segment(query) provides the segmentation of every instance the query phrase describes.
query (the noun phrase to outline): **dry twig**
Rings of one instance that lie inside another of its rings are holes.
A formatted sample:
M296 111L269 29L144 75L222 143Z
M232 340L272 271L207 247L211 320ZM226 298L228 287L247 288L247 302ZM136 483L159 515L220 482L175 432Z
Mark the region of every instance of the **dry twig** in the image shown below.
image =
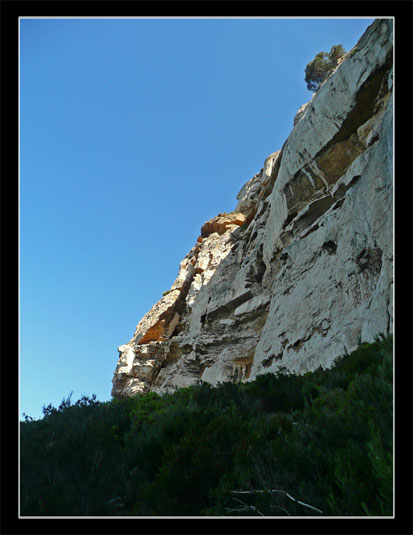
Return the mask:
M321 514L323 513L322 511L315 507L300 501L291 496L290 494L283 490L275 489L271 489L273 490L263 490L241 491L230 491L231 493L236 494L247 494L266 493L264 492L272 493L276 493L283 494L289 498L291 500L305 507L309 508L318 512Z
M255 506L246 504L246 503L239 499L235 498L233 498L234 500L239 502L240 503L245 507L239 510L243 510L250 509L255 511L261 516L266 516L258 510Z

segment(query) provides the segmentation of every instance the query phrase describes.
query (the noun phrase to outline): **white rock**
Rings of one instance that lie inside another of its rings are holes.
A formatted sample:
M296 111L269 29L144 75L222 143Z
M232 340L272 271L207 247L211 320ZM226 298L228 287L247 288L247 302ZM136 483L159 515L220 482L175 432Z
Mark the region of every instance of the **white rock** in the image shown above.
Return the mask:
M230 380L252 381L259 374L277 371L281 366L297 374L332 365L336 358L356 348L359 341L371 341L380 333L387 334L393 330L393 176L392 20L381 19L370 26L359 41L354 53L349 53L308 102L297 113L294 127L281 151L274 152L265 161L263 167L239 192L236 213L220 215L205 224L198 242L181 263L178 276L171 289L140 321L131 342L119 347L119 358L113 381L113 396L132 395L150 390L160 393L204 381L214 384Z

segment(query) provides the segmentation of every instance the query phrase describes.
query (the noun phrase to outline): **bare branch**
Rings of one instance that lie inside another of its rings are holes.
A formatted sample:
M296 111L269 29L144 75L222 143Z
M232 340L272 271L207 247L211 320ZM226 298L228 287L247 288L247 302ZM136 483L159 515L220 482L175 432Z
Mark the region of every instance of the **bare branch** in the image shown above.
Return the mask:
M283 490L275 489L272 490L263 490L241 491L230 491L231 493L236 494L247 494L266 493L264 492L272 493L276 493L283 494L289 498L291 500L305 507L309 508L318 512L323 515L323 512L317 508L315 507L300 501L291 496L290 494Z
M260 515L262 516L266 516L260 512L255 506L246 504L246 503L241 500L240 500L236 498L232 498L236 501L237 501L246 507L246 508L254 510Z
M288 516L290 516L290 513L285 509L279 506L271 505L271 508L274 508L279 509L287 513Z

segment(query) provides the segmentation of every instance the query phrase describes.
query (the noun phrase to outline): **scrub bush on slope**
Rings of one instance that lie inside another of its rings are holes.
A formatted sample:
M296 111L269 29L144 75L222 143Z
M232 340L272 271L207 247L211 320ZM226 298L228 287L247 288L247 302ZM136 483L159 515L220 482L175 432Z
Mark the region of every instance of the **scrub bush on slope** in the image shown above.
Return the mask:
M74 405L67 397L56 410L52 405L43 408L43 419L20 422L21 515L68 516L136 515L141 516L212 516L217 515L268 516L359 516L392 514L393 480L392 337L382 338L371 344L361 344L355 352L338 360L331 370L320 369L302 376L290 375L284 371L277 375L265 374L248 383L224 383L215 388L205 382L161 396L154 393L104 402L85 396Z

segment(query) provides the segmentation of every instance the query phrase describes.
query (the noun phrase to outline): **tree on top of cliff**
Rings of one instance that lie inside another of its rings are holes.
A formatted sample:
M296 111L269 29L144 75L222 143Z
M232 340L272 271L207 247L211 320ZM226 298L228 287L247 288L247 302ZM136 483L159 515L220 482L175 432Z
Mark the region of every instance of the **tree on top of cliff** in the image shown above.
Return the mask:
M307 64L305 71L305 81L307 84L307 89L311 91L317 91L321 84L336 66L339 60L346 52L344 48L341 44L333 45L329 53L322 51L318 53L312 61Z

